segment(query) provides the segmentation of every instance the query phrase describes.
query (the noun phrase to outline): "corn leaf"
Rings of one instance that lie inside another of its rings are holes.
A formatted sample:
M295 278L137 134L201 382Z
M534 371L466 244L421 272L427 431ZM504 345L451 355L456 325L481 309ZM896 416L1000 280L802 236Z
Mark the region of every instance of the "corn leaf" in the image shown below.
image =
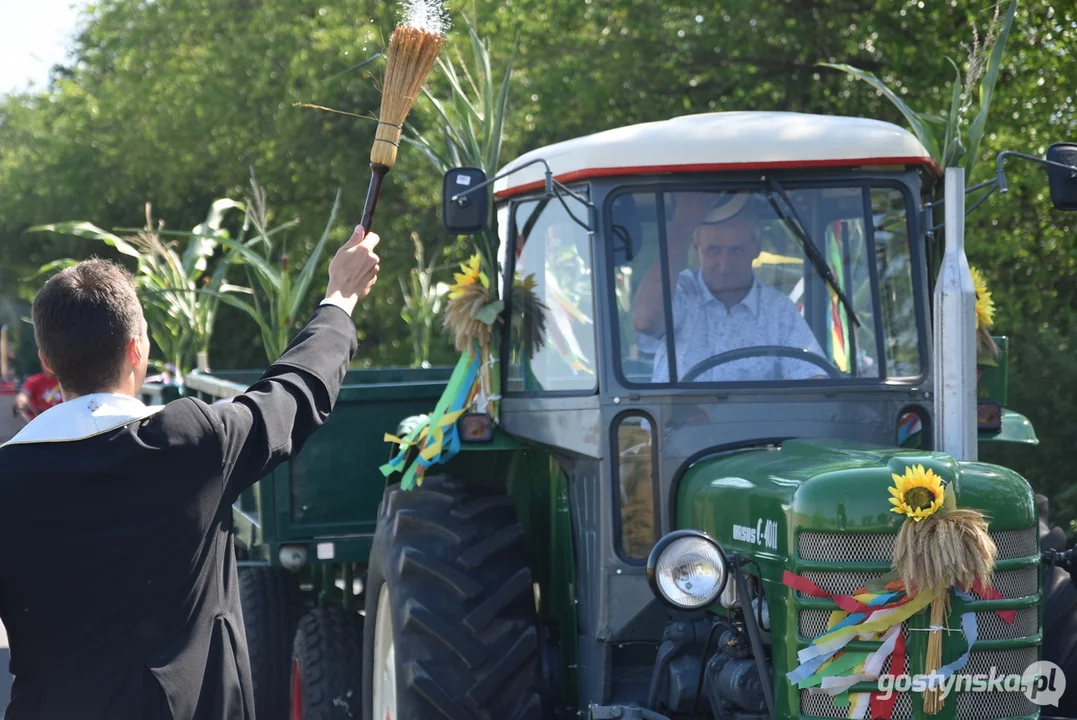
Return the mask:
M884 95L902 114L911 127L914 133L927 150L931 157L937 161L941 160L937 141L932 130L920 114L913 110L895 93L871 72L861 70L850 65L837 63L824 63L819 64L840 70L869 84Z
M31 232L51 231L60 234L67 234L99 240L104 242L123 254L138 259L141 255L137 249L123 239L96 226L90 222L80 221L73 221L33 226L27 230Z
M313 274L317 268L321 256L332 228L335 223L340 203L342 192L338 188L325 229L297 279L291 302L289 314L294 319L299 313L312 281Z
M979 146L983 136L995 87L1001 67L1002 57L1016 12L1017 0L1013 0L1008 8L999 33L990 55L985 72L980 85L980 103L978 112L970 125L968 133L968 146L966 158L966 179L971 180L974 167L978 157Z
M954 61L947 57L947 61L953 66L955 73L949 118L946 124L946 131L943 149L943 158L941 163L944 168L956 166L961 159L964 149L961 143L961 102L962 86L960 70Z

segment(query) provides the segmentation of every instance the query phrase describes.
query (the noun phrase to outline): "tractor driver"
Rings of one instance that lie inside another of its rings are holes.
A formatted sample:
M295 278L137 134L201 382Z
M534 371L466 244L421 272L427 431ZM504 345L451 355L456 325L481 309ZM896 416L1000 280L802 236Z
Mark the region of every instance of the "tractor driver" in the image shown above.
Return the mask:
M785 346L823 355L822 348L792 301L784 294L756 279L752 266L762 249L756 213L750 208L751 193L679 193L668 234L671 281L676 279L672 302L677 372L681 377L698 363L727 351L756 346ZM669 382L665 325L660 263L656 261L640 285L632 315L640 350L655 352L652 382ZM760 356L722 363L698 375L697 382L824 378L818 366L797 359ZM685 268L690 249L699 263L696 268Z

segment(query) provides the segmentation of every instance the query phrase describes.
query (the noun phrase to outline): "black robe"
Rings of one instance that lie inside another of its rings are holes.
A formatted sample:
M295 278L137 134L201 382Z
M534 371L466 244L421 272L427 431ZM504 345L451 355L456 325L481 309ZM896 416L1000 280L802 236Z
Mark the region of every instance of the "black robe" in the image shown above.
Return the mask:
M0 446L0 618L7 629L14 682L7 720L248 720L254 717L251 674L240 604L232 530L232 505L242 491L300 450L307 437L327 420L357 345L354 323L342 308L322 305L280 359L246 392L229 403L208 405L192 398L179 399L154 412L132 398L115 395L116 409L96 395L77 398L50 410L26 427L31 440ZM95 434L84 429L87 419L98 426L121 423L130 410L143 417ZM45 421L49 411L82 412L76 420Z

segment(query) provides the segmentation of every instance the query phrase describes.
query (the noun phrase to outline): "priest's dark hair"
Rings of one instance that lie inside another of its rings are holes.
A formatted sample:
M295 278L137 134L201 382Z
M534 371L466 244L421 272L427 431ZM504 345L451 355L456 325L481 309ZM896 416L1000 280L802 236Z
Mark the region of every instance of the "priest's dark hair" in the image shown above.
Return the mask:
M132 277L124 267L110 261L94 258L62 270L50 278L36 295L32 309L32 320L38 349L51 367L65 393L83 395L106 390L119 379L126 347L131 339L141 337L143 314Z

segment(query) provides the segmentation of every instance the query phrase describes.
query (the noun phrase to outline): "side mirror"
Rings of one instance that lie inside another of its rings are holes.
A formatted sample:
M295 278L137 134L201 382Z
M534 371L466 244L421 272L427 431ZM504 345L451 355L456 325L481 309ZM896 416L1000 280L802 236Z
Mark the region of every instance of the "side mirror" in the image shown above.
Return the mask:
M1057 209L1067 211L1077 211L1077 143L1055 143L1048 148L1045 155L1047 161L1064 164L1074 169L1068 169L1056 165L1046 165L1052 203Z
M442 201L443 223L447 231L453 234L476 234L485 229L488 216L488 192L484 186L480 188L487 180L484 171L478 168L463 167L450 169L445 175L443 181L443 196Z

